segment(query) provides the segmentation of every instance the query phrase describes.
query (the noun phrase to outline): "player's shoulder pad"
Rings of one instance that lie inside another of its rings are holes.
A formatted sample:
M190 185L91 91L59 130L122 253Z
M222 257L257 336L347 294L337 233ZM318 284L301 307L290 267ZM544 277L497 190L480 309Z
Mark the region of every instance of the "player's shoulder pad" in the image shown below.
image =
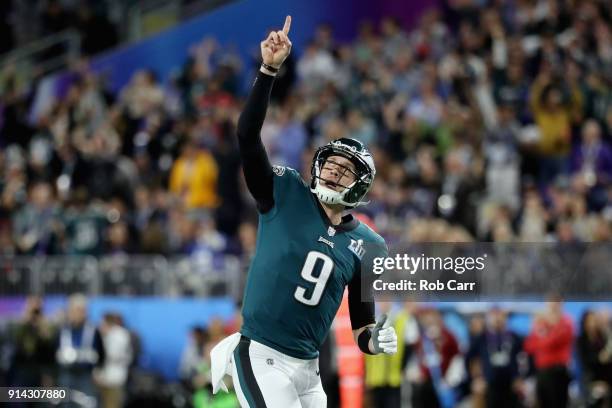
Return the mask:
M349 250L356 254L360 261L366 253L375 254L380 254L380 256L386 256L388 253L388 248L384 239L361 221L359 225L350 235L351 244L349 246Z
M377 233L371 228L363 222L360 222L359 232L365 242L386 245L384 238Z

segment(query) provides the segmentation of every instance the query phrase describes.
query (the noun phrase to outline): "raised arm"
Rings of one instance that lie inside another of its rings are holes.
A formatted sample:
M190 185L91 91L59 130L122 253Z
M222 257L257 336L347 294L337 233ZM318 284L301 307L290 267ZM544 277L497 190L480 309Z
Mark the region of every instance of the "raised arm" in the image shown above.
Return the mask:
M263 63L258 73L238 122L237 131L240 154L247 186L257 203L258 210L262 213L266 213L274 206L273 191L273 174L269 160L261 139L260 133L265 117L275 76L283 62L289 54L291 49L291 43L288 37L291 21L291 17L287 16L283 29L279 31L272 31L264 41L260 44Z

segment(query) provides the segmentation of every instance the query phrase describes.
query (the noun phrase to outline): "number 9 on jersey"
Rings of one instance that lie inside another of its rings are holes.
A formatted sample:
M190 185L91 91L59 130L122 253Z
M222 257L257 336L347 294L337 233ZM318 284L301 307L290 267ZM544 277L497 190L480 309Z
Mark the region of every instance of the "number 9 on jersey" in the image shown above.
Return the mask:
M295 299L304 304L311 306L315 306L319 304L323 293L334 266L333 260L327 255L317 251L310 251L307 256L301 272L301 277L308 282L316 284L309 299L305 296L308 289L298 285L294 294ZM313 273L318 260L322 261L320 273L318 276L314 276Z

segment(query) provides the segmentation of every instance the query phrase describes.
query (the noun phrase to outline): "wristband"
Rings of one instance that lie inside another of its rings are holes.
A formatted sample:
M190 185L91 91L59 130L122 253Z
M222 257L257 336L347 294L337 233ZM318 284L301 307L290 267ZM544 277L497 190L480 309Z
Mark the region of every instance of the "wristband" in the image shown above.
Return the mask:
M272 77L276 77L277 74L276 73L269 70L262 65L263 66L260 66L259 72L263 73L264 75Z
M262 62L262 67L263 67L269 71L276 74L277 73L279 72L279 69L267 64Z
M360 349L363 353L372 355L375 354L371 352L369 346L369 342L371 338L372 333L371 328L367 327L358 337L358 341L357 342Z

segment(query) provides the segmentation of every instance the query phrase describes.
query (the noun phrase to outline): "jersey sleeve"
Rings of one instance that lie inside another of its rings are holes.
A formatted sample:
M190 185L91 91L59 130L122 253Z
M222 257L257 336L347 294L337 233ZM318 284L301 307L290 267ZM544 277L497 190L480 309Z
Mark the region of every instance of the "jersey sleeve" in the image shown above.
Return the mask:
M355 272L351 280L348 285L348 292L349 312L352 330L356 330L362 327L375 323L375 315L374 317L375 307L374 302L362 302L361 294L362 288L361 268L357 268L360 270Z
M261 138L260 132L265 119L267 109L273 84L275 78L262 73L258 73L239 119L237 127L237 135L240 155L247 187L257 203L257 207L260 213L265 214L273 207L273 179L271 166Z
M268 220L276 216L281 209L288 205L292 200L297 201L308 198L307 195L310 191L308 187L297 170L289 167L281 166L272 166L273 182L273 206L268 212L262 215L263 219Z
M363 285L368 283L372 280L362 274L367 273L374 273L368 268L361 267L363 258L355 265L357 265L352 278L348 285L348 291L349 311L352 329L355 330L375 323L375 303L372 301L363 301L362 297ZM376 257L384 257L388 256L388 248L382 237L376 235L369 239L366 245L366 252L371 250L371 254L366 255L367 258Z

